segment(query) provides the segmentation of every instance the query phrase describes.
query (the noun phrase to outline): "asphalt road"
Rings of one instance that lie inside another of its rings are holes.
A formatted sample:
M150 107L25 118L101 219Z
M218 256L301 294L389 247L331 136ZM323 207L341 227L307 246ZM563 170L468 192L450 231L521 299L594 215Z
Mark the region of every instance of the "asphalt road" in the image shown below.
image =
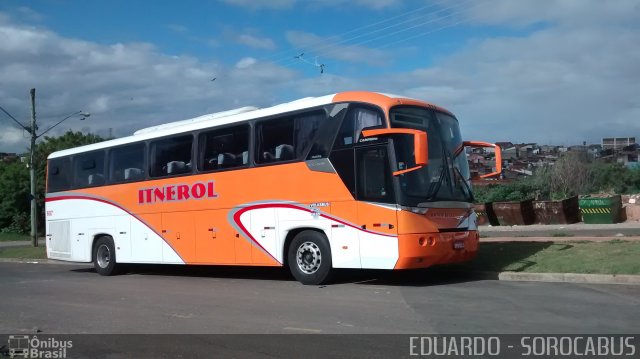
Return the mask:
M101 277L88 265L9 263L0 263L0 333L9 334L178 334L213 334L236 333L271 334L384 334L421 333L472 334L577 334L638 333L640 328L640 286L606 285L475 280L460 274L454 275L432 271L406 272L351 272L340 275L335 284L324 286L304 286L294 281L280 268L245 268L150 266L133 267L127 274L113 277Z

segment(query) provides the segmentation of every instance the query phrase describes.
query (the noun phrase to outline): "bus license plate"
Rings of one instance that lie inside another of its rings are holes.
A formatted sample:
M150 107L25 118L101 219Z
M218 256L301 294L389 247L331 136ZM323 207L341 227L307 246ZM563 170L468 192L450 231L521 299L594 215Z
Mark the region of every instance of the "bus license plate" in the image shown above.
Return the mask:
M462 240L455 240L453 244L454 249L464 249L464 241Z

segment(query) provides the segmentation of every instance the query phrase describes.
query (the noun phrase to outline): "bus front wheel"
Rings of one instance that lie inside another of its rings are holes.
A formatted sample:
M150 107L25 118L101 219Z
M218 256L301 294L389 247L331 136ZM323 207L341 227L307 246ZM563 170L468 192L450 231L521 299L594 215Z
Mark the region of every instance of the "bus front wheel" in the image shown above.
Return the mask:
M290 270L295 279L306 285L316 285L324 283L329 280L332 268L331 250L327 239L324 234L311 230L305 230L296 235L289 246L287 259Z
M114 243L112 238L107 236L102 236L96 240L93 251L93 261L96 272L101 275L108 276L117 274L117 267L115 249Z

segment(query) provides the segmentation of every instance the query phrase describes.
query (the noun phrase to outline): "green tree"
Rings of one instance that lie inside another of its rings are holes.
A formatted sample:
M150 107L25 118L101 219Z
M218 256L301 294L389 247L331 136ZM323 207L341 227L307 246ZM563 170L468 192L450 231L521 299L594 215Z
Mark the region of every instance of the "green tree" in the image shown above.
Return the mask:
M21 233L27 233L29 229L29 221L28 217L29 209L29 175L27 167L24 163L18 162L4 163L0 162L0 230Z
M8 231L22 233L28 233L30 229L29 218L30 214L29 193L30 182L28 169L24 163L16 162L14 163L0 163L0 231ZM103 141L106 140L98 135L69 131L58 137L46 137L36 145L35 161L36 165L36 198L39 211L39 231L43 230L44 222L45 174L47 157L53 152Z
M640 168L631 169L616 163L603 164L597 164L593 166L593 181L590 190L593 192L614 193L618 194L635 193L640 192Z

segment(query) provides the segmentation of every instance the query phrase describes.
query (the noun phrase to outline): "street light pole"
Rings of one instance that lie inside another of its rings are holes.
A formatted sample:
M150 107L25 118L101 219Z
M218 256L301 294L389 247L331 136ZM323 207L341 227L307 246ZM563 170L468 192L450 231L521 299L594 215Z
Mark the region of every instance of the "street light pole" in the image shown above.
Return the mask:
M31 230L32 244L34 247L38 247L37 227L37 216L36 193L35 160L35 146L37 137L36 132L36 123L35 100L35 88L30 89L31 107L31 111L30 142L30 160L29 164L30 182L30 199L31 221Z

